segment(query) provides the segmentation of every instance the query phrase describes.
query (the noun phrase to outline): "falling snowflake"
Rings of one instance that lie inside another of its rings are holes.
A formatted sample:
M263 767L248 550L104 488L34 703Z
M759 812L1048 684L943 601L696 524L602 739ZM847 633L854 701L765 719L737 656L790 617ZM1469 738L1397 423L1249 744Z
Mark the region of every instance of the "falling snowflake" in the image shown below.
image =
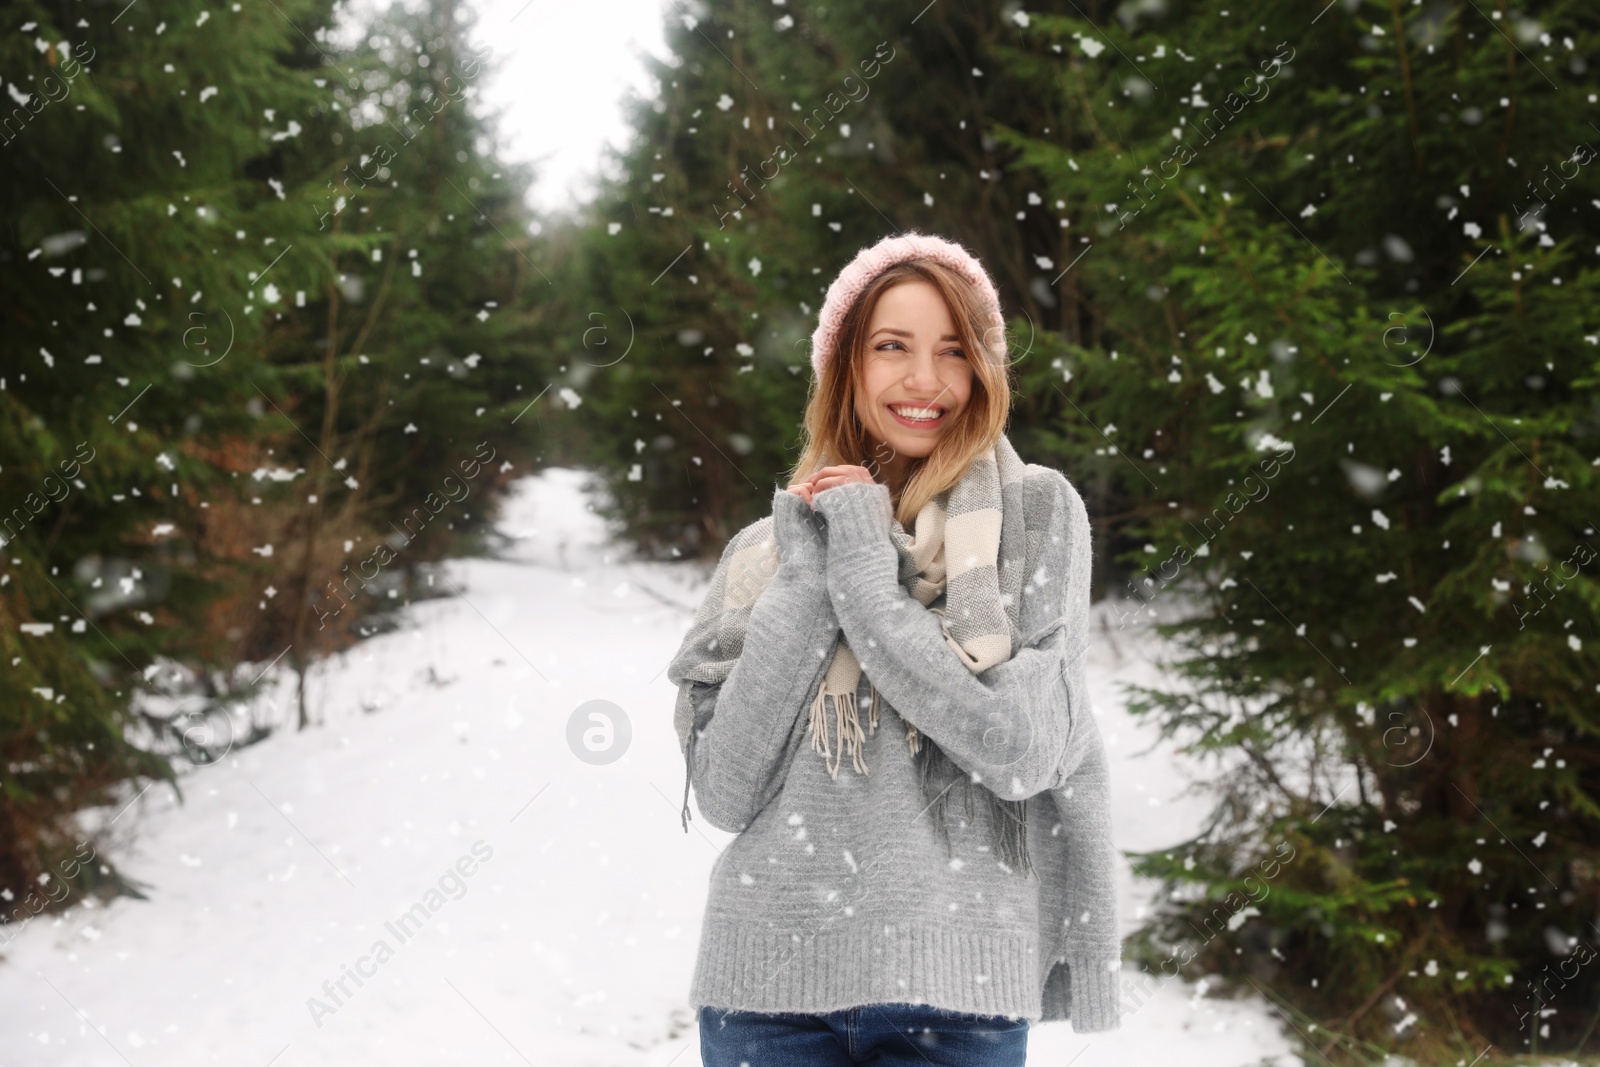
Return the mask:
M1285 450L1292 450L1292 443L1279 438L1269 432L1264 432L1256 441L1255 448L1260 451L1272 449Z

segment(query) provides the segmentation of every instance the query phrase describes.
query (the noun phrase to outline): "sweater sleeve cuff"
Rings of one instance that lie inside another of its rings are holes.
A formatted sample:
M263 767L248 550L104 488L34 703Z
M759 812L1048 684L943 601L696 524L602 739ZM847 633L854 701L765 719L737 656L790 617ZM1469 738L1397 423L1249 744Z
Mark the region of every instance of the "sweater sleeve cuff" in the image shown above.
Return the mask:
M888 545L893 519L889 488L881 483L852 482L828 488L815 496L815 508L823 514L827 522L829 547L843 550L880 543Z
M1072 955L1067 958L1071 991L1070 1017L1074 1033L1102 1032L1120 1028L1120 959L1108 959L1097 957Z

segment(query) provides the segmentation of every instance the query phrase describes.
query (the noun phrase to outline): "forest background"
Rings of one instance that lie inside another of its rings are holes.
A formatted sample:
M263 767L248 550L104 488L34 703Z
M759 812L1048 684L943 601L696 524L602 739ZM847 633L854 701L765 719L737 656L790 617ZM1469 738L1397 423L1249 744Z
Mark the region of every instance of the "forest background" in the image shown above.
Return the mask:
M1187 654L1133 705L1187 751L1215 759L1206 831L1179 847L1134 857L1166 902L1128 946L1152 978L1220 974L1263 993L1321 1057L1355 1064L1399 1051L1424 1063L1597 1047L1600 971L1587 966L1600 926L1599 750L1600 212L1595 7L1571 1L1337 0L1322 6L1224 0L881 5L858 0L697 0L667 5L667 47L604 186L581 212L540 217L525 205L531 170L502 163L475 82L495 61L451 0L388 8L341 46L330 0L116 5L21 0L1 41L0 192L0 885L8 922L48 909L58 892L139 893L84 837L78 816L237 745L318 723L304 689L285 721L253 721L237 712L269 668L297 672L391 626L396 608L452 590L432 580L437 560L485 551L495 507L511 480L547 464L592 469L606 490L597 503L642 558L707 560L763 509L797 457L809 338L827 281L861 248L892 232L934 231L975 250L999 284L1015 353L1013 439L1024 458L1063 469L1087 499L1096 534L1096 596L1119 597L1121 626L1155 626Z

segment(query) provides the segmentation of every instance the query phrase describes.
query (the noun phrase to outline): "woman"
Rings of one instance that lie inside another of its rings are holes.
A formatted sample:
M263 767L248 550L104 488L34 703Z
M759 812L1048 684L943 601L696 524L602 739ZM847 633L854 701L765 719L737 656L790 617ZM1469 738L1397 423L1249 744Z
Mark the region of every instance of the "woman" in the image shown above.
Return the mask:
M959 246L928 234L891 237L860 253L830 286L813 339L814 382L805 415L805 448L789 487L774 492L772 514L734 535L667 676L680 688L674 721L702 816L735 837L714 866L692 991L706 1067L855 1064L1023 1065L1030 1022L1070 1017L1079 1033L1118 1027L1116 922L1105 753L1088 702L1084 676L1091 548L1082 499L1061 472L1020 461L1004 433L1011 393L999 297L981 265ZM958 782L964 804L949 811Z

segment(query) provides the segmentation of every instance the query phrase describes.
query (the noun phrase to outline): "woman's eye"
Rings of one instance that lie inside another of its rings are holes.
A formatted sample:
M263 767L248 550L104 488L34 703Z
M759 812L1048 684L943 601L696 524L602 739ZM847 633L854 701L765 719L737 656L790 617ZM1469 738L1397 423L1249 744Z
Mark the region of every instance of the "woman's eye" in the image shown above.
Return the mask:
M902 342L894 339L876 344L874 351L887 351L891 350L908 351ZM966 359L966 354L963 349L955 348L946 351L940 354Z

